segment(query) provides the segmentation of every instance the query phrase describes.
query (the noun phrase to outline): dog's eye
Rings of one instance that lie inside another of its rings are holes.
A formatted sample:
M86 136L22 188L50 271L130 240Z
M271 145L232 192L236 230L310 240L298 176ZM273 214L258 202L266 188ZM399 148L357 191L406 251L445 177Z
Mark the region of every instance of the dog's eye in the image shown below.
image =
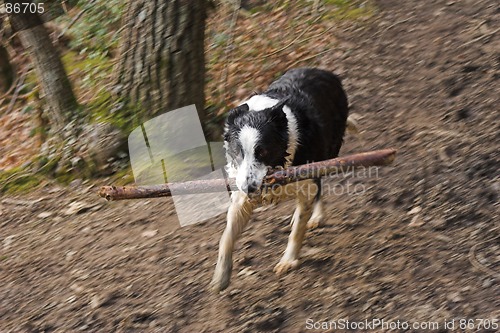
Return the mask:
M242 158L244 157L244 153L243 149L239 146L237 146L236 150L237 156Z
M257 147L255 150L255 156L260 159L264 158L268 155L268 151L267 150L263 148Z

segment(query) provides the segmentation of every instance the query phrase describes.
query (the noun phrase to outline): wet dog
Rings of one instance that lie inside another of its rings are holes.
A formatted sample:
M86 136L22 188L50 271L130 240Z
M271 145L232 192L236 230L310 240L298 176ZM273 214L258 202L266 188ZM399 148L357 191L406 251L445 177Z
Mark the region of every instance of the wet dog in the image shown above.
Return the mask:
M323 218L323 210L321 200L321 180L317 179L288 185L278 194L261 191L262 182L270 168L298 165L337 157L342 144L348 115L348 101L339 78L331 72L313 68L301 68L287 71L283 76L271 84L265 92L253 96L229 112L224 131L224 143L227 161L226 170L229 177L235 178L239 191L232 192L231 203L227 216L227 225L220 240L218 260L211 284L213 290L218 291L225 289L229 284L232 267L232 254L235 243L249 220L256 205L254 198L267 196L276 197L295 197L297 204L291 221L292 229L285 252L274 270L279 275L299 265L299 255L306 228L320 225Z

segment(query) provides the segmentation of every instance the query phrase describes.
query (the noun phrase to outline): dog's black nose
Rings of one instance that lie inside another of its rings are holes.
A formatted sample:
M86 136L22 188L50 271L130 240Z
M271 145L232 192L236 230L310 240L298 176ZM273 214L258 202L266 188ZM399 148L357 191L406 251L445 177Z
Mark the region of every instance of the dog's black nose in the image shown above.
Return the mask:
M248 193L255 193L258 189L258 188L257 184L253 183L249 183L247 189Z

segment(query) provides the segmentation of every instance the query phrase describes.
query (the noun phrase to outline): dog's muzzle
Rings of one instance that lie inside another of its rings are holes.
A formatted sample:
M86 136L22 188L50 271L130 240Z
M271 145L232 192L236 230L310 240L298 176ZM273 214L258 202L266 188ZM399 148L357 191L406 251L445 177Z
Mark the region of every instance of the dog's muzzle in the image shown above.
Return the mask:
M246 192L249 196L255 194L256 192L260 192L260 186L258 186L258 184L254 182L247 184L247 188Z

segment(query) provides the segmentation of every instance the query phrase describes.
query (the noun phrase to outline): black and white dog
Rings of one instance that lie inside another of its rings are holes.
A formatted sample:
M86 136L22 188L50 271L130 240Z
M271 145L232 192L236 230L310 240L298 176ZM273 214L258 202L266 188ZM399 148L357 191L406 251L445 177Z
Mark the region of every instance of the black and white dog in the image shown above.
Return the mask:
M291 69L270 85L264 93L255 95L237 107L231 110L227 119L224 136L227 162L226 170L229 176L235 178L239 191L233 192L231 198L232 202L227 215L227 225L220 241L218 260L211 285L213 290L218 291L225 289L229 284L232 267L232 254L234 245L250 218L255 206L253 197L268 195L260 191L263 180L270 167L288 167L337 157L342 144L348 113L348 100L338 77L329 71L311 68ZM280 192L296 197L297 205L291 221L292 229L284 255L274 269L278 275L298 266L299 254L306 228L319 226L323 217L321 198L320 178L316 180L287 185L287 190ZM298 188L307 183L307 192Z

